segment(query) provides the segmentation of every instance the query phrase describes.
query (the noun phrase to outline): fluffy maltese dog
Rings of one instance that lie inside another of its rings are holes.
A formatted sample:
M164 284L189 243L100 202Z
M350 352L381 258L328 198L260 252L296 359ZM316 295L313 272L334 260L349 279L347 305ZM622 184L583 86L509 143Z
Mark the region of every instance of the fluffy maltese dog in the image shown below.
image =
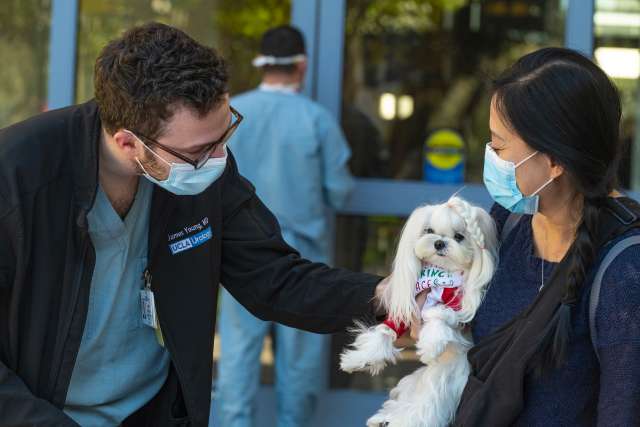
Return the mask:
M495 224L487 212L455 196L444 204L422 206L413 211L403 228L393 265L390 284L385 291L382 301L389 315L384 323L370 327L358 324L355 342L341 354L341 369L347 372L364 371L376 375L389 363L395 363L398 355L402 350L394 346L394 342L415 322L420 329L416 344L417 354L424 366L401 379L379 411L367 421L367 427L444 427L452 422L470 371L466 353L473 343L465 326L472 320L482 300L497 263L497 240ZM417 307L416 295L427 292L426 300L422 308Z

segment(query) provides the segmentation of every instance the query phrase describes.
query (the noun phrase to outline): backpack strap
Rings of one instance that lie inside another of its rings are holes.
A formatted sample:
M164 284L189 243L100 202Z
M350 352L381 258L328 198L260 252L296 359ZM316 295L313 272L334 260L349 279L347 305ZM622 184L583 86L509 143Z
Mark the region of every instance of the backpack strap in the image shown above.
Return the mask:
M601 283L606 270L619 254L632 245L640 244L640 235L634 235L623 239L614 245L608 252L598 269L592 285L589 306L589 326L592 345L598 361L600 361L600 358L598 350L596 346L597 339L596 318L596 312L599 301Z
M500 242L504 242L505 240L513 230L519 222L523 215L518 213L510 213L505 222L501 230L500 237Z

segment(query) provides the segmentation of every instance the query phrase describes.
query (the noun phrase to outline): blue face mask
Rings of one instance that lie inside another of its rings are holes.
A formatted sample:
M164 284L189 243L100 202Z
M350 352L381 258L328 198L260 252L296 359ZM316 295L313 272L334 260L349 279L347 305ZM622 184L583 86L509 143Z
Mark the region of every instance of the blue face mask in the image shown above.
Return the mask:
M488 191L495 202L512 212L517 213L532 215L538 212L539 202L539 197L538 193L554 180L551 178L533 193L529 196L524 196L518 187L516 179L516 168L520 166L537 154L539 152L535 152L516 164L512 162L501 159L490 145L487 143L485 151L484 169L483 176L484 183Z
M144 174L145 178L174 194L179 195L196 195L201 193L220 177L225 170L227 157L226 156L219 158L211 158L200 168L196 170L190 164L176 163L171 163L171 167L169 175L166 180L160 181L154 178L146 172Z
M161 160L170 165L170 172L166 180L158 180L150 175L145 169L138 159L136 159L144 172L144 177L157 185L174 194L179 195L196 195L202 192L220 177L225 170L227 158L227 150L225 145L225 157L211 158L200 168L196 169L191 165L184 163L170 163L158 156Z

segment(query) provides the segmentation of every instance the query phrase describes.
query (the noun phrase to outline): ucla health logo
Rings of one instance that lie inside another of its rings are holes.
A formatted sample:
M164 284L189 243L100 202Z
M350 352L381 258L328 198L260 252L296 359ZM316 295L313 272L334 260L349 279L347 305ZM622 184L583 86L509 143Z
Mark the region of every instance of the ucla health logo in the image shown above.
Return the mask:
M193 235L178 241L174 242L168 245L173 256L179 253L196 247L201 245L212 238L212 231L210 226L205 229Z

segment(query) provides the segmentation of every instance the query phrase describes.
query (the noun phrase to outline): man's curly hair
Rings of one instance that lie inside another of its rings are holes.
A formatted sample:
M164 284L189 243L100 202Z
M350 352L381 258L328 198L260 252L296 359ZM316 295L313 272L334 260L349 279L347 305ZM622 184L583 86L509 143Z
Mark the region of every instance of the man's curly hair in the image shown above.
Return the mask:
M219 105L227 91L228 75L225 61L214 49L201 45L181 30L159 23L150 23L128 30L119 38L108 43L97 58L94 72L95 96L103 126L110 135L123 128L137 131L151 138L162 136L166 122L171 118L177 107L185 106L203 116Z

